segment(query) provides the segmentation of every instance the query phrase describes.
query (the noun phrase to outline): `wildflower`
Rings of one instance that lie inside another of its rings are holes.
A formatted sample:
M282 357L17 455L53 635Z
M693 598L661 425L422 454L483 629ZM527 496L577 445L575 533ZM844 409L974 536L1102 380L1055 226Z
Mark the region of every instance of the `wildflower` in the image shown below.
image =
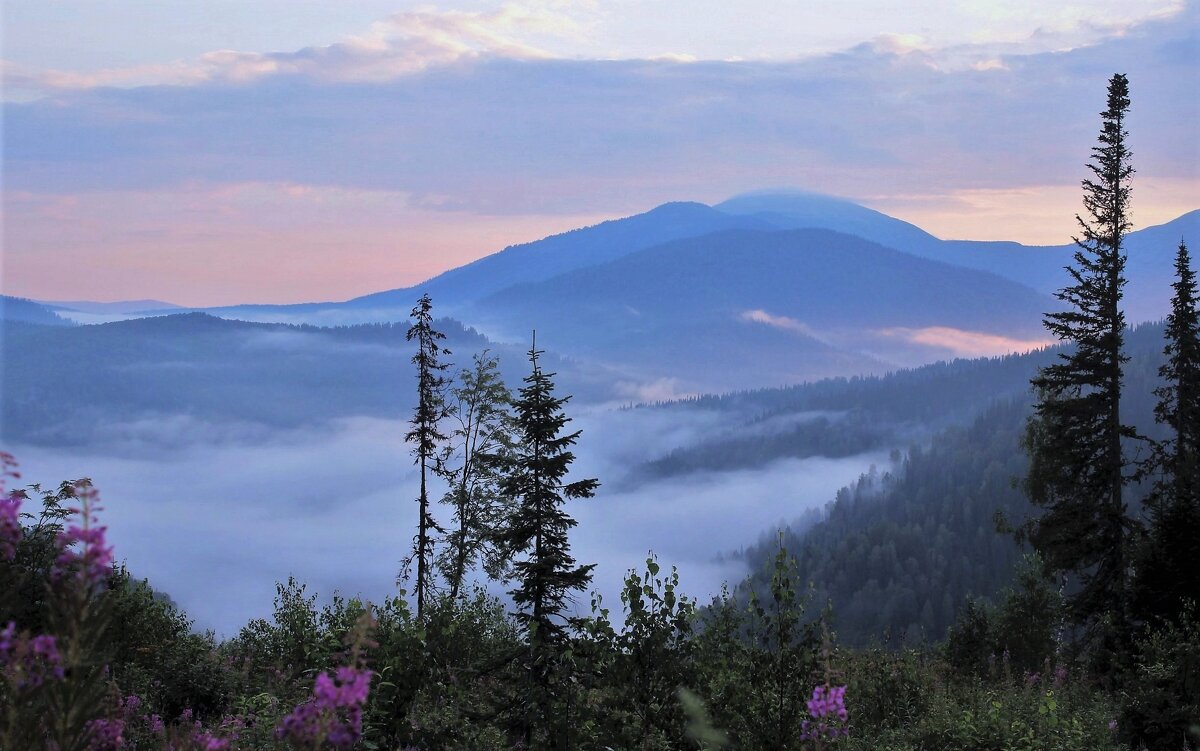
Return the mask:
M0 669L18 690L37 688L45 683L47 679L63 680L65 673L55 636L41 635L30 638L16 633L16 623L10 621L4 629L0 631Z
M0 560L10 560L15 557L17 545L21 539L22 531L19 519L19 511L22 499L16 492L5 493L6 477L19 478L19 474L12 469L17 465L11 454L0 451Z
M1055 669L1053 682L1056 687L1062 686L1066 683L1068 676L1068 669L1064 666L1059 666Z
M18 544L22 536L19 513L22 498L13 494L5 497L0 497L0 560L10 560L15 557ZM0 492L3 492L3 486L0 482Z
M195 733L192 737L193 744L203 751L228 751L230 747L229 741L218 737L206 731L201 731Z
M86 751L118 751L124 747L124 721L117 719L97 719L88 723L89 744Z
M1035 672L1026 672L1025 677L1025 682L1027 687L1033 687L1038 685L1041 679L1040 675Z
M72 524L58 536L57 543L59 553L51 573L52 578L57 581L73 573L87 586L96 587L103 585L112 570L113 548L105 543L106 526L96 526L95 512L101 509L96 505L98 494L86 479L75 484L75 494L81 503L80 508L74 510L80 520L80 524Z
M831 687L827 685L819 685L814 688L812 697L806 704L812 720L802 721L801 732L802 740L834 739L840 735L848 736L849 730L844 724L849 716L844 704L845 686Z
M1116 719L1111 719L1108 724L1108 729L1112 732L1116 732L1118 729L1118 723Z
M296 707L281 723L276 731L277 738L290 740L301 745L316 745L324 741L338 748L350 748L362 735L362 712L368 696L371 672L350 667L339 667L332 677L325 671L315 679L312 699Z

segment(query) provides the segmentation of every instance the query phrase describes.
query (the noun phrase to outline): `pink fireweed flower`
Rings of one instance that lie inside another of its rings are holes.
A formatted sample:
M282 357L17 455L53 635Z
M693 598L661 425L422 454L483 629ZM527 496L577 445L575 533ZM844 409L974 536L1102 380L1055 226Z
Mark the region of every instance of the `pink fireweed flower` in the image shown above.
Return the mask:
M803 721L801 727L801 740L832 740L840 736L849 736L849 729L844 725L848 718L848 713L844 705L845 686L832 687L827 685L817 685L813 691L812 698L806 703L811 719Z
M317 745L325 741L336 748L350 748L362 735L362 712L368 696L372 672L348 667L339 667L332 678L326 671L318 675L314 683L313 698L297 707L283 719L276 731L276 736L303 745Z
M201 731L195 733L192 737L192 741L195 746L204 751L229 751L230 747L230 740L220 738L207 731Z
M0 560L10 560L15 557L17 546L22 536L22 529L20 523L20 507L22 499L16 492L6 493L6 479L10 477L15 479L21 476L12 469L16 464L11 455L5 452L0 452Z
M75 575L85 584L91 587L98 587L104 584L112 570L113 550L105 541L106 526L97 526L95 512L101 509L97 504L98 493L87 480L75 484L75 495L81 502L80 508L71 510L79 517L79 523L71 525L57 537L58 554L51 573L52 579L58 581L70 575Z
M97 719L89 722L88 726L89 744L86 751L119 751L125 747L124 734L124 721L119 719Z
M25 634L17 634L15 622L9 622L5 628L0 631L0 670L8 681L18 690L37 688L49 680L62 680L65 674L62 660L55 637L48 635L29 636Z
M0 497L0 560L11 560L16 556L17 547L23 534L20 522L20 508L22 500L19 496L13 495ZM0 493L4 489L0 487Z

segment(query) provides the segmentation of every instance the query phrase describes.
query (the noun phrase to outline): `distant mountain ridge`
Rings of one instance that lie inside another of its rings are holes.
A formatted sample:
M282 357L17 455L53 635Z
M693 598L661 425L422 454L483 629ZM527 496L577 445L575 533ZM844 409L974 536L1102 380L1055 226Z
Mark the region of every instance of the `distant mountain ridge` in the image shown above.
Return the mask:
M0 321L13 321L53 326L70 326L71 322L58 315L55 311L43 304L32 300L4 295L0 295Z
M1073 246L1033 247L1003 242L944 241L909 223L844 199L795 191L769 191L740 195L713 206L692 202L668 203L643 213L516 245L408 288L383 291L340 302L227 306L204 311L227 319L327 326L404 321L419 295L431 294L437 314L451 316L499 341L524 342L535 327L551 350L653 381L670 381L689 391L780 385L831 376L878 372L951 357L1025 350L1048 341L1040 320L1059 303L1050 295L1065 283ZM1172 255L1179 238L1200 231L1200 210L1164 225L1130 233L1126 310L1131 323L1164 316L1170 292ZM737 363L756 362L752 370Z
M399 319L422 293L429 293L442 310L457 316L461 308L512 286L545 281L559 275L601 265L664 243L732 229L784 230L827 229L859 237L913 255L994 274L1050 295L1067 281L1062 268L1071 261L1074 245L1030 246L1004 241L942 240L916 226L845 199L799 191L761 191L735 196L714 206L691 202L669 202L646 212L515 245L412 286L368 294L340 302L227 306L204 309L215 315L252 320L341 324ZM1164 291L1162 281L1170 279L1172 253L1180 238L1200 234L1200 213L1197 209L1168 223L1135 231L1127 237L1130 283L1125 293L1131 321L1152 320L1165 315L1169 289Z
M451 309L514 285L543 281L565 273L603 264L629 254L669 241L737 228L772 229L772 224L756 218L732 215L700 203L690 202L674 202L661 205L644 213L550 236L541 240L513 246L463 266L450 270L412 287L367 295L347 301L348 306L370 306L397 298L405 304L426 291L435 300Z

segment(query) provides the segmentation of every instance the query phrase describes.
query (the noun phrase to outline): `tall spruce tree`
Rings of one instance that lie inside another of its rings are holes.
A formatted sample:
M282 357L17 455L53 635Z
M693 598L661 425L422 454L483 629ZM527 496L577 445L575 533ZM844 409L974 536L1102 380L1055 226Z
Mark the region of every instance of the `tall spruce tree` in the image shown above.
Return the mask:
M418 500L418 528L410 561L415 559L417 569L415 589L418 619L423 617L432 585L432 573L434 534L442 531L430 511L428 484L429 475L435 471L440 445L447 439L440 429L440 424L447 415L446 393L447 379L441 374L448 366L439 359L450 352L438 343L446 337L433 328L432 304L428 294L424 294L410 313L412 323L406 335L407 340L417 342L417 351L411 360L417 367L418 399L405 440L413 444L412 453L420 473L420 490Z
M497 357L485 351L474 356L472 368L462 370L458 379L459 385L452 389L454 400L451 411L457 425L445 447L441 461L442 473L450 487L442 501L453 508L455 526L445 537L448 545L439 556L439 566L449 584L451 600L457 599L468 571L479 562L492 579L504 579L507 572L507 558L501 553L496 536L510 510L499 485L512 461L516 428L512 407L513 396L499 375Z
M1045 327L1068 346L1057 362L1042 369L1032 381L1039 399L1024 440L1031 460L1026 487L1032 502L1043 510L1023 528L1024 535L1041 554L1049 571L1077 577L1069 601L1070 612L1091 638L1100 671L1112 674L1128 649L1130 541L1134 526L1127 512L1124 491L1129 479L1121 441L1136 434L1120 418L1125 318L1120 306L1125 277L1124 238L1130 229L1129 204L1131 168L1125 120L1130 104L1127 77L1119 74L1111 77L1098 145L1088 166L1093 176L1083 181L1085 217L1076 215L1080 228L1073 266L1066 268L1073 283L1056 293L1068 309L1046 315Z
M566 500L592 497L599 481L592 479L563 482L575 457L569 448L576 443L581 431L561 434L568 420L562 408L571 397L554 397L553 374L540 370L536 340L528 353L532 371L525 379L515 404L518 438L513 464L503 483L503 493L513 499L512 515L501 539L507 554L516 557L511 567L518 586L509 593L518 609L517 618L526 627L528 651L525 665L529 683L519 721L527 746L562 748L570 720L556 709L562 694L561 667L559 662L566 639L566 609L571 592L587 587L594 565L577 565L570 553L568 532L577 523L563 508Z
M1158 373L1165 383L1155 391L1158 401L1155 410L1156 420L1170 428L1170 437L1156 447L1150 471L1159 476L1146 503L1149 525L1137 564L1137 603L1142 613L1177 621L1183 611L1184 598L1200 598L1200 490L1200 316L1197 309L1197 284L1186 245L1180 242L1175 263L1177 280L1173 285L1172 307L1165 328L1165 361Z

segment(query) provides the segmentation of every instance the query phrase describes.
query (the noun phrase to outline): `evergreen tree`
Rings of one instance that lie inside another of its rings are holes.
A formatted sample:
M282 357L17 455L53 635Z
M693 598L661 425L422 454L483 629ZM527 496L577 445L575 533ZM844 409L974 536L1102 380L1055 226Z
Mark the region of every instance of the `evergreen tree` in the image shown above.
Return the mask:
M1154 391L1159 400L1155 409L1156 420L1170 428L1171 437L1156 447L1151 469L1160 474L1146 503L1150 526L1137 565L1137 590L1139 610L1176 621L1182 611L1184 598L1200 596L1200 474L1200 316L1197 309L1197 286L1187 247L1182 241L1178 248L1175 265L1177 275L1171 309L1165 329L1167 343L1164 349L1166 361L1158 371L1165 384Z
M527 673L530 683L520 721L527 746L536 740L540 747L557 748L563 743L570 720L554 710L561 692L560 661L566 639L565 609L571 592L587 587L594 565L577 565L570 553L568 531L577 524L563 509L566 500L592 497L599 482L595 479L563 482L575 455L570 450L581 432L561 433L568 420L562 409L570 397L554 397L552 375L541 370L536 341L528 352L533 372L525 378L515 405L519 439L510 473L503 482L503 493L513 499L514 507L502 540L506 555L521 557L511 564L518 587L510 592L528 637Z
M417 568L416 597L418 619L423 617L431 588L434 533L442 531L431 514L428 490L428 476L436 467L439 447L447 438L440 430L440 423L448 415L445 394L447 379L441 374L448 366L438 358L451 353L438 343L446 337L434 329L431 313L432 304L428 294L424 294L410 313L413 322L406 335L407 340L417 342L417 351L411 360L417 367L418 401L405 440L413 444L412 453L420 471L418 530L410 560L415 559Z
M1125 281L1123 241L1131 226L1128 209L1132 169L1126 142L1125 118L1129 105L1127 77L1117 74L1109 81L1107 109L1102 113L1102 130L1089 167L1093 177L1082 181L1087 219L1077 215L1081 233L1076 239L1075 264L1067 269L1073 282L1056 294L1069 308L1046 316L1045 328L1070 346L1057 362L1042 369L1032 381L1039 398L1024 439L1031 461L1026 487L1031 499L1043 511L1024 527L1024 533L1044 559L1049 571L1078 576L1069 604L1073 617L1095 638L1104 672L1118 667L1110 658L1125 654L1128 646L1128 576L1132 521L1127 513L1124 490L1129 481L1121 440L1136 435L1120 418L1125 317L1119 306Z
M458 386L452 390L455 401L451 411L458 424L452 433L441 460L442 473L450 486L442 501L454 509L455 527L447 536L448 547L439 558L440 567L450 586L451 600L457 599L468 571L479 561L492 579L504 579L508 563L496 544L496 534L508 512L500 486L504 474L511 462L516 425L512 411L512 395L498 373L498 359L486 351L474 356L473 368L461 370Z

